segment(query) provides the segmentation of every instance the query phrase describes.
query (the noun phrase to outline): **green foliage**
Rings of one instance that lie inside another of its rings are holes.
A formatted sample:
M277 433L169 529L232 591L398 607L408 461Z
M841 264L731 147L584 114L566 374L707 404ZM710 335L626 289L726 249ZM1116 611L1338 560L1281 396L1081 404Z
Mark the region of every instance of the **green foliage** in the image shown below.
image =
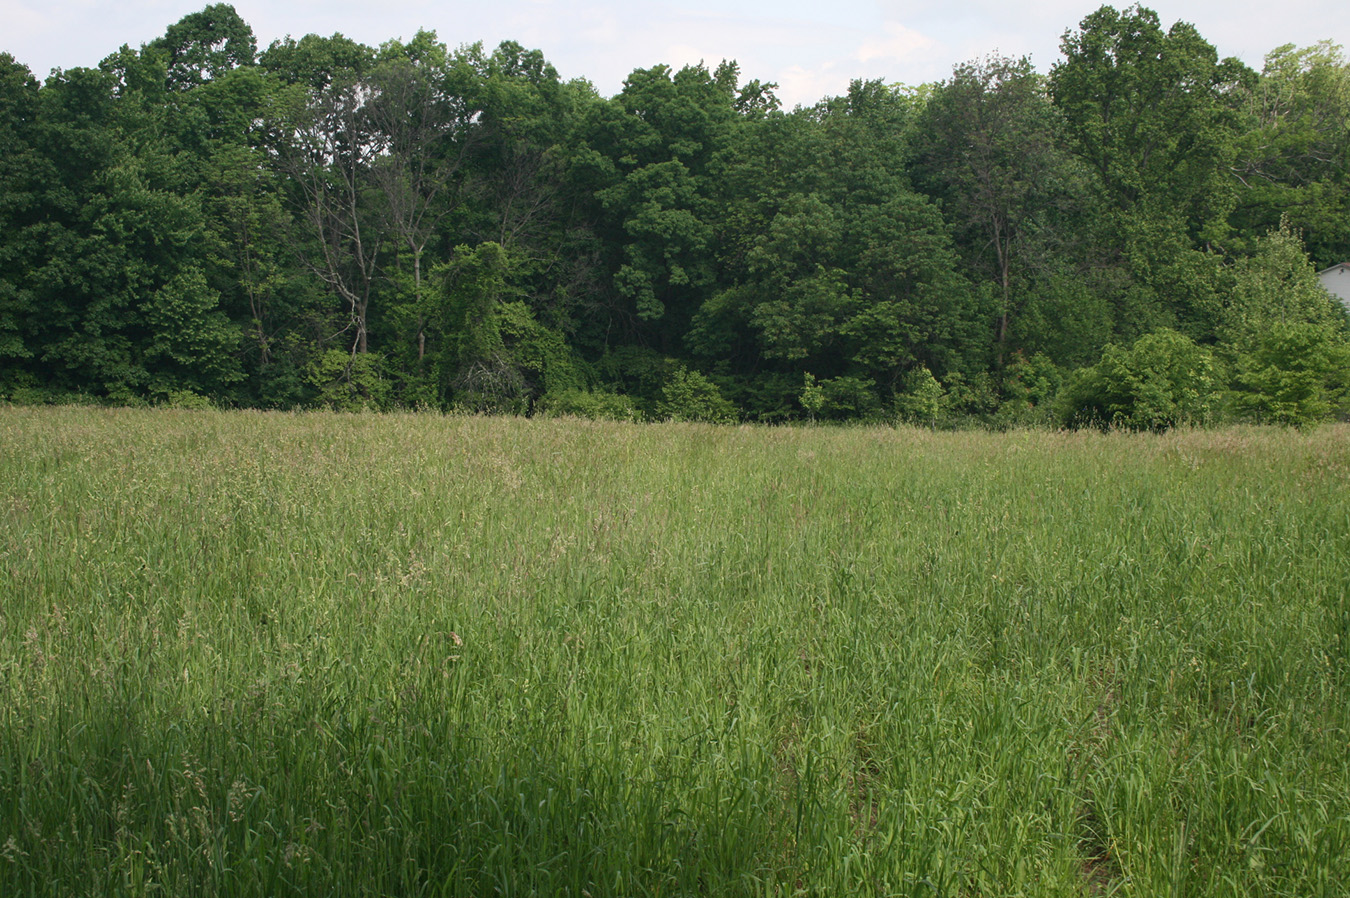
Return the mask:
M1304 426L1328 419L1335 411L1345 415L1350 397L1350 342L1327 326L1308 323L1279 321L1269 324L1266 329L1250 338L1243 352L1238 353L1233 364L1234 403L1238 411L1256 422Z
M1120 11L1105 5L1082 20L1077 31L1066 31L1061 46L1065 59L1054 66L1050 78L1055 105L1062 111L1083 160L1094 169L1111 204L1124 212L1144 208L1148 213L1178 218L1193 235L1215 224L1231 200L1225 170L1235 155L1235 139L1241 124L1235 97L1237 87L1254 83L1255 75L1234 58L1219 60L1216 50L1189 23L1179 22L1164 32L1156 12L1138 5Z
M638 422L642 417L634 402L628 396L597 390L586 390L574 388L568 388L546 394L535 404L535 413L544 417L572 417L596 420Z
M1153 317L1152 329L1162 326L1173 328L1200 342L1211 342L1221 319L1222 296L1225 285L1224 260L1219 254L1196 248L1177 218L1137 209L1134 214L1121 216L1120 233L1133 282L1131 299L1138 309L1131 314L1140 324Z
M1238 260L1234 267L1232 292L1223 312L1218 334L1227 343L1242 349L1276 323L1304 323L1343 333L1347 330L1346 316L1339 304L1322 286L1304 248L1302 235L1285 216L1277 228L1255 241L1255 252L1249 257Z
M891 161L904 151L903 124L912 111L903 98L881 85L856 83L847 95L783 120L769 120L752 126L761 139L747 141L727 177L761 199L743 201L736 209L745 231L735 236L734 287L713 296L694 319L690 346L710 358L722 358L730 351L735 366L759 373L762 359L796 379L809 370L823 381L840 378L871 381L890 395L906 371L920 363L944 373L985 352L988 332L968 283L957 271L958 262L938 207L910 189ZM847 154L847 165L830 159L837 151Z
M677 367L662 389L660 401L657 406L657 416L663 419L675 421L698 421L712 423L733 423L738 417L736 407L723 397L718 387L700 372Z
M824 407L826 402L825 391L810 372L804 374L803 389L798 401L807 414L809 419L814 422Z
M945 422L953 424L986 424L1000 407L999 387L989 372L980 372L969 378L960 372L953 372L941 381L944 387L943 416Z
M476 247L458 246L452 260L436 270L433 276L440 281L439 295L435 297L428 314L438 326L441 345L437 351L448 371L468 364L501 350L501 337L495 326L494 312L506 287L509 259L506 249L489 241Z
M611 349L595 363L596 374L600 381L615 391L632 397L645 412L654 413L663 389L677 367L666 357L651 348L631 345L621 345Z
M448 386L448 398L459 406L479 412L502 411L516 414L527 412L533 400L547 393L586 389L586 379L562 333L541 324L523 301L504 299L512 262L510 254L498 244L489 242L473 248L460 247L455 261L435 272L441 283L437 307L430 318L441 335L442 348L435 351Z
M1232 292L1219 331L1231 361L1235 407L1239 414L1256 421L1290 425L1306 425L1325 419L1341 409L1350 379L1350 342L1345 313L1321 285L1305 253L1300 233L1283 218L1280 227L1257 241L1255 254L1235 264Z
M330 86L334 80L352 73L362 74L373 66L375 52L370 48L337 33L328 38L316 34L308 34L297 40L289 36L273 42L258 58L259 65L284 85L298 85L317 90Z
M1019 352L1004 370L1001 388L1001 400L995 419L996 424L1003 427L1045 424L1053 420L1053 406L1063 381L1063 372L1046 354L1038 353L1028 357Z
M163 37L148 44L147 51L160 51L167 57L167 80L170 87L180 90L192 89L239 66L250 66L254 64L256 53L256 41L252 30L229 4L217 3L184 17L168 29Z
M1095 366L1078 370L1070 377L1057 401L1058 416L1064 424L1109 426L1140 430L1161 430L1181 424L1202 424L1208 422L1220 399L1221 378L1213 352L1176 331L1161 330L1140 338L1128 350L1111 343Z
M1202 343L1214 339L1215 311L1221 303L1223 255L1215 250L1232 245L1230 215L1236 201L1237 183L1231 175L1243 126L1242 97L1257 76L1235 59L1225 59L1188 23L1178 22L1165 30L1156 12L1138 5L1120 11L1105 5L1063 36L1064 59L1050 74L1051 93L1077 157L1092 171L1089 212L1079 225L1096 247L1085 258L1114 257L1120 282L1114 296L1114 340L1123 342L1161 327L1173 328Z
M873 420L879 417L881 412L881 403L877 393L875 382L869 379L846 375L822 380L820 386L824 401L822 411L825 417L835 420Z
M725 149L736 114L735 69L719 69L715 76L700 64L675 71L664 65L632 72L618 97L592 108L582 130L586 148L577 154L573 176L598 202L597 224L609 238L607 265L611 290L619 303L611 312L624 326L639 328L655 345L671 350L682 340L690 319L715 282L713 246L717 209L710 172L715 157Z
M30 379L22 378L13 378L10 383L0 388L0 400L19 406L42 406L46 405L59 406L67 405L80 406L95 406L100 404L96 398L83 394L48 385L40 385Z
M174 390L166 395L165 406L172 409L202 411L215 409L215 405L209 398L188 390Z
M1050 100L1044 78L1033 71L1030 60L993 57L956 66L951 78L934 90L915 126L913 170L917 183L942 202L971 269L997 295L997 364L1002 365L1008 343L1022 313L1034 296L1056 248L1069 241L1077 198L1086 193L1086 172L1063 146L1061 116Z
M1026 355L1044 354L1064 367L1078 367L1096 362L1106 344L1112 341L1116 328L1116 311L1111 300L1115 290L1112 284L1092 281L1089 277L1063 270L1048 272L1028 288L1030 295L1018 319L1011 323L1011 341ZM1143 321L1133 318L1126 326L1150 329Z
M476 358L460 368L450 387L450 407L457 410L479 414L523 415L529 411L532 388L509 356L501 351Z
M34 320L38 315L34 285L26 275L43 259L44 251L40 222L43 215L43 182L50 172L49 164L38 148L39 84L30 71L7 53L0 53L0 386L29 367L36 348L29 345L33 340Z
M1240 140L1235 172L1240 184L1234 220L1252 238L1276 227L1284 216L1309 234L1309 249L1320 268L1350 259L1350 65L1342 47L1326 39L1310 47L1281 46L1267 54L1260 78L1246 93L1246 129Z
M907 423L931 427L937 424L943 407L944 393L943 387L926 367L921 367L909 373L906 378L904 392L896 396L895 405L899 419Z
M780 423L801 419L803 410L800 400L803 392L804 376L800 378L787 371L765 371L750 377L721 375L717 383L722 392L740 411L743 419L769 423ZM728 366L720 366L724 372Z
M586 380L563 336L558 332L539 323L525 302L502 302L494 312L496 329L503 350L508 354L513 364L532 386L532 393L536 395L559 391L584 389Z
M244 376L238 362L237 351L241 337L239 330L233 327L219 307L219 296L208 287L204 276L200 271L188 268L175 276L152 296L146 312L146 319L154 335L146 349L146 361L157 368L156 382L194 387L200 392L219 392L224 386L241 380Z
M1260 77L1220 53L1185 22L1166 29L1151 9L1102 7L1064 35L1065 60L1045 77L1026 61L993 57L958 65L943 83L914 88L855 80L844 94L784 113L769 84L743 79L736 63L637 69L608 101L582 80L564 83L542 53L513 42L450 48L431 31L369 47L339 35L278 39L259 55L252 30L229 4L213 4L168 26L162 37L40 81L8 54L0 54L0 393L143 404L189 394L236 406L461 408L519 414L566 406L626 417L607 395L624 395L644 417L876 420L897 409L932 422L932 382L910 383L923 370L941 387L939 422L1005 427L1044 420L1046 372L1098 366L1106 347L1170 328L1213 350L1232 371L1233 409L1253 420L1309 420L1338 414L1341 324L1313 285L1300 238L1322 265L1350 256L1350 67L1336 44L1273 50ZM1271 328L1272 321L1331 328L1323 334ZM1119 420L1151 427L1130 408Z
M341 411L379 410L387 407L390 399L390 387L381 370L381 357L374 353L356 353L334 348L321 353L310 362L305 371L305 378L308 384L316 390L315 405Z

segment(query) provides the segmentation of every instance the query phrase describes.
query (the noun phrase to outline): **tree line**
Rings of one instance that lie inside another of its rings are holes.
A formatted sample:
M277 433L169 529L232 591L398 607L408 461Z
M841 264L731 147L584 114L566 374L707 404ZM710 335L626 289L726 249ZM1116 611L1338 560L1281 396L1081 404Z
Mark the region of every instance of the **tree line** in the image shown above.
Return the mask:
M1350 259L1350 63L1334 43L1273 49L1260 72L1224 58L1188 23L1165 28L1151 9L1101 7L1062 36L1063 61L1041 75L1024 59L989 57L957 65L948 80L915 88L856 80L845 95L785 111L768 83L743 79L735 63L635 70L611 99L583 80L563 81L540 52L517 45L447 47L432 31L372 48L338 35L281 39L259 52L253 32L230 5L214 4L171 25L160 39L39 80L10 54L0 54L0 397L16 402L91 401L253 407L418 408L619 418L1106 424L1145 427L1224 419L1303 423L1347 414L1350 385L1346 314L1317 283L1316 269Z

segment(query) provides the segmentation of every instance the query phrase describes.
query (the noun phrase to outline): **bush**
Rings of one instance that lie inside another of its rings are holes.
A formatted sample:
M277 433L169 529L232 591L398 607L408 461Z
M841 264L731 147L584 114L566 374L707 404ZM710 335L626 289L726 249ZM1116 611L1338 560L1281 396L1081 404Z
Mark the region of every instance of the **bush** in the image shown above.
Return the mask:
M584 390L572 388L547 394L536 404L536 414L547 417L570 416L592 420L639 421L642 416L629 396L609 392Z
M86 395L46 385L39 385L26 378L21 378L7 386L0 386L0 399L19 406L64 405L97 405L97 400Z
M824 395L823 411L828 418L839 420L868 420L880 417L881 406L876 394L874 380L849 376L842 376L821 381L820 386Z
M1350 384L1350 354L1344 313L1332 296L1323 288L1305 252L1299 232L1282 219L1280 227L1259 242L1257 254L1236 264L1233 289L1220 332L1233 372L1233 404L1238 414L1260 423L1304 426L1331 417L1343 402Z
M1160 430L1184 423L1202 423L1209 419L1220 398L1216 360L1212 352L1179 333L1165 328L1139 338L1128 350L1114 344L1108 345L1097 365L1076 371L1056 401L1057 418L1068 426L1091 425Z
M985 425L998 410L1000 402L998 387L989 372L982 371L969 378L959 371L951 371L943 378L944 396L942 402L942 422L948 426Z
M717 386L699 372L678 367L664 386L661 400L658 406L658 415L663 418L678 421L702 421L712 423L731 423L737 420L738 416L735 406L723 396Z
M824 391L812 373L804 373L803 390L798 399L799 403L808 415L808 419L813 423L824 406L826 399Z
M942 386L927 367L922 366L908 373L905 382L905 391L896 397L895 405L899 419L907 423L931 427L936 426L943 407L944 391Z
M1239 412L1259 423L1304 426L1329 418L1350 392L1350 347L1330 327L1304 323L1276 323L1251 341L1249 352L1238 353L1234 362L1234 405Z
M1063 378L1059 369L1049 357L1042 353L1036 353L1029 358L1018 352L1003 373L1000 404L992 417L992 424L1001 429L1049 424L1053 419L1054 402L1059 392Z
M354 353L341 349L329 349L311 361L306 369L306 381L317 390L316 404L337 410L350 411L385 408L389 400L390 386L383 378L381 369L382 357L376 353Z
M505 352L498 352L466 365L451 384L454 399L451 407L458 411L479 414L521 415L528 411L531 386Z
M213 402L207 397L190 390L172 390L167 395L164 403L168 408L183 410L210 410L215 408Z

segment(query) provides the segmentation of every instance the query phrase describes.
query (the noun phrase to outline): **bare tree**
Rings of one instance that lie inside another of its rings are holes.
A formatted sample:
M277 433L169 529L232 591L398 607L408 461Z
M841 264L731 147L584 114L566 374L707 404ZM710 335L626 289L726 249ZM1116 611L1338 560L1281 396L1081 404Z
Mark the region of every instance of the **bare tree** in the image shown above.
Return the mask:
M417 313L417 344L419 361L425 356L425 316L423 298L423 256L445 217L457 209L462 196L463 169L481 138L478 112L457 70L460 64L447 56L444 46L434 43L434 36L423 32L409 46L408 55L389 59L376 68L369 80L371 95L369 107L372 124L384 138L383 151L372 167L373 181L381 197L381 220L393 238L405 247L411 258L414 302Z
M368 352L368 310L385 236L373 205L375 161L388 154L389 141L371 114L372 89L364 80L351 76L317 89L295 89L276 123L277 139L274 150L279 167L292 183L296 218L304 224L306 239L300 242L299 255L304 265L325 283L347 306L350 321L342 332L352 331L351 354Z

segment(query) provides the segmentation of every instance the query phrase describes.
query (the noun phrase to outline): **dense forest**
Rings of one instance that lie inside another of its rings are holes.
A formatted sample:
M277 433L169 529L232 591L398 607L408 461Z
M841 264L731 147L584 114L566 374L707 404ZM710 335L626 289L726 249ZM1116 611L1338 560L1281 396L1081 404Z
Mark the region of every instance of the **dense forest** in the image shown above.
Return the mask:
M1345 415L1350 401L1350 345L1345 311L1318 285L1316 270L1350 259L1350 62L1334 43L1273 49L1260 72L1224 57L1187 23L1166 27L1150 9L1101 7L1063 35L1063 60L1043 75L1024 60L990 57L957 65L945 82L915 87L856 81L845 95L785 111L768 83L743 79L736 64L635 70L612 99L582 81L563 82L541 53L512 44L450 48L429 31L371 48L338 35L279 39L264 50L232 7L217 3L168 27L161 39L40 80L12 55L0 53L0 400L282 408L405 408L711 421L902 420L933 424L1095 423L1158 429L1179 421L1311 422Z

